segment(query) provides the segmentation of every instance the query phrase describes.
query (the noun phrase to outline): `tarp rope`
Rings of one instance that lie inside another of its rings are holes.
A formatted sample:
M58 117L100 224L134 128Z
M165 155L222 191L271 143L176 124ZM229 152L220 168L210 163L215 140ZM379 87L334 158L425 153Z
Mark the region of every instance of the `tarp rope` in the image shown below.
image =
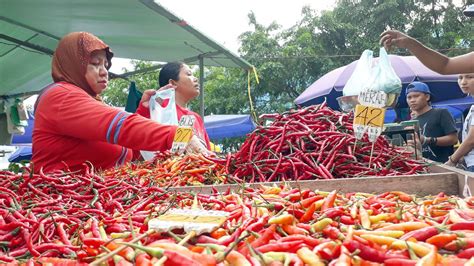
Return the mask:
M258 122L258 117L254 107L252 98L251 93L251 72L253 72L255 79L256 83L259 84L259 79L256 68L253 65L251 70L250 68L248 71L248 94L250 107L250 111L253 119L257 124Z

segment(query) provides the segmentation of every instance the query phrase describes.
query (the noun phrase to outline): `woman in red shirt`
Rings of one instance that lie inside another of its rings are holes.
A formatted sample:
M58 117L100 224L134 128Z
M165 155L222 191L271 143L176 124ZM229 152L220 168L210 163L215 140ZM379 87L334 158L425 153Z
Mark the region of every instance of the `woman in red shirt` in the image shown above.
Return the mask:
M205 129L202 117L198 114L188 109L187 108L188 103L200 95L200 89L198 79L193 74L189 66L181 62L171 62L163 66L159 74L159 85L162 89L173 88L175 89L175 97L178 120L179 121L183 115L191 115L195 117L194 129L194 133L205 146L210 150L210 141L207 133ZM141 105L137 110L137 112L145 117L150 118L149 108L145 108Z
M113 54L108 46L94 35L84 32L75 32L67 35L61 39L53 56L52 65L52 76L55 83L48 86L42 90L35 105L35 123L32 142L33 155L32 160L34 168L37 172L41 168L46 172L64 168L64 163L72 170L82 169L85 161L91 162L96 168L104 169L120 165L132 159L133 150L163 151L170 148L176 131L176 126L162 125L136 114L132 114L106 105L101 101L99 96L102 91L106 89L108 82L108 72ZM198 151L205 150L194 135L189 146L191 150ZM139 106L147 107L150 98L154 91L146 91Z

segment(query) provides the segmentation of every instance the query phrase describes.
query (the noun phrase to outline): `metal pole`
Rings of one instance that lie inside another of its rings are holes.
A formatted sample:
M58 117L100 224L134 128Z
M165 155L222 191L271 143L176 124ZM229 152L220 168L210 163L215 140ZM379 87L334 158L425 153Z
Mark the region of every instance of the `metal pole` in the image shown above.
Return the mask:
M200 114L203 120L205 115L204 95L204 58L201 56L199 56L199 69L200 75L199 79L200 87L200 94L199 98L200 104Z

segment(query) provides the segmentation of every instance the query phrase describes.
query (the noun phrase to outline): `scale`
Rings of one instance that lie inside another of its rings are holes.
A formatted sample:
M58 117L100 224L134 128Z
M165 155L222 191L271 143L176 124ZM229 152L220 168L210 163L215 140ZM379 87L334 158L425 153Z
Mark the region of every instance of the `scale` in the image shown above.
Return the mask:
M407 120L409 121L404 121L400 123L395 123L385 124L382 134L383 135L387 136L391 144L398 146L406 146L408 143L408 136L410 135L414 136L411 138L414 142L415 158L419 160L419 156L417 146L417 138L414 138L415 134L419 134L419 122L416 120Z

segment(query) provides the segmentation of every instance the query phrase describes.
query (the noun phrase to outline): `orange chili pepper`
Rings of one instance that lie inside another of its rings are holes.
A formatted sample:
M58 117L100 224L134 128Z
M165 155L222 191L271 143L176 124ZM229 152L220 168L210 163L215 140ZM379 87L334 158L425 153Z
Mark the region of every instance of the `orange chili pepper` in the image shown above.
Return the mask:
M226 230L222 228L219 228L210 233L210 236L216 239L218 239L226 235L227 235L227 231Z
M287 233L291 235L307 235L310 233L304 229L298 227L293 225L291 225L285 224L287 225L282 225L283 230Z
M299 219L300 221L300 222L304 223L309 221L313 219L314 212L316 211L316 204L314 203L312 203L306 211L304 215Z
M338 191L334 190L327 195L323 204L321 207L321 211L323 212L330 208L332 208L334 205L335 200L337 196L337 192Z
M426 242L435 246L438 248L442 248L449 243L454 240L457 239L457 235L455 234L438 234L427 239Z
M400 191L391 191L390 193L395 195L398 196L401 201L406 202L410 202L414 199L411 196L404 192Z

